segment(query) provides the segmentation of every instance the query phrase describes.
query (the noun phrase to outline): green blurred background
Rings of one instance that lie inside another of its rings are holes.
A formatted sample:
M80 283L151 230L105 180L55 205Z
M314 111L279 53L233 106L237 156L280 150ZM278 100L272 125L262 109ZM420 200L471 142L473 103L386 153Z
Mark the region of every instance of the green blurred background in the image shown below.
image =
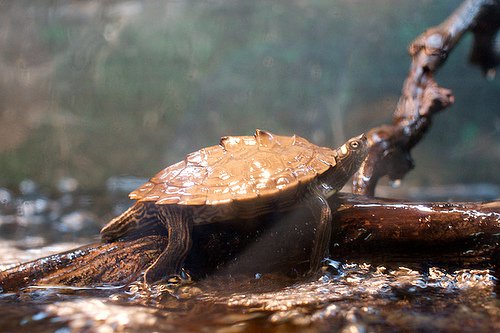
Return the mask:
M147 177L199 147L216 144L221 135L250 135L257 127L283 134L297 133L320 145L337 146L347 138L381 124L390 122L410 61L406 49L410 41L426 29L442 22L462 1L330 0L299 0L127 1L91 1L17 0L0 2L0 186L15 188L21 180L29 178L50 189L62 177L74 177L85 189L100 187L109 177L124 175ZM439 73L437 82L455 92L456 104L435 118L431 131L414 152L417 167L406 179L403 186L426 186L440 184L500 183L500 79L486 81L478 68L470 66L467 61L472 36L467 35Z

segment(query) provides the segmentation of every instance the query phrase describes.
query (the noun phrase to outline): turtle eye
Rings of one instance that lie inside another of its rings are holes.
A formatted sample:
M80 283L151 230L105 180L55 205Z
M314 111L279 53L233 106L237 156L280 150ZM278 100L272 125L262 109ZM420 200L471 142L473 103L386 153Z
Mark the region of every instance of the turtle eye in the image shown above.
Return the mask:
M352 141L351 143L350 141L350 146L352 149L356 149L359 148L360 145L358 141Z

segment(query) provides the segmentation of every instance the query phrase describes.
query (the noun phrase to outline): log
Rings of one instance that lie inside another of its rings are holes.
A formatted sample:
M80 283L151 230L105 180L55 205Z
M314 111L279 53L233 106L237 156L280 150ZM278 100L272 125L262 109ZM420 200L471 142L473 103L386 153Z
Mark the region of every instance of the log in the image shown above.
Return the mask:
M495 201L479 203L419 202L404 202L395 200L360 196L344 193L339 196L339 206L333 216L334 222L334 229L332 235L332 254L367 259L370 255L379 256L383 253L401 257L437 260L450 261L471 262L488 261L500 239L500 201ZM441 257L446 254L446 258Z
M364 260L377 257L387 260L387 253L412 262L438 256L441 261L449 262L457 258L457 253L465 253L470 262L487 262L494 254L495 246L500 240L500 201L481 203L440 203L406 202L341 193L338 197L330 200L330 205L335 208L330 249L330 255L334 258L360 258ZM167 241L165 236L147 236L135 240L92 244L69 251L21 264L0 273L0 288L5 292L16 291L31 285L65 285L81 287L100 285L123 285L134 281L161 253ZM257 273L277 271L287 273L294 271L302 273L308 269L309 251L302 251L303 245L295 239L289 240L285 237L294 237L295 233L287 234L282 230L297 229L285 218L276 222L282 229L256 226L252 228L242 229L237 226L218 224L195 227L193 231L194 245L184 265L198 279L210 274ZM254 253L264 253L266 260L257 260ZM300 233L309 231L307 226Z
M127 242L103 243L90 244L65 252L56 254L24 263L0 272L0 292L12 292L33 285L58 286L62 285L76 287L86 287L98 285L123 285L131 282L137 278L139 274L155 260L163 250L164 239L160 236L151 236Z

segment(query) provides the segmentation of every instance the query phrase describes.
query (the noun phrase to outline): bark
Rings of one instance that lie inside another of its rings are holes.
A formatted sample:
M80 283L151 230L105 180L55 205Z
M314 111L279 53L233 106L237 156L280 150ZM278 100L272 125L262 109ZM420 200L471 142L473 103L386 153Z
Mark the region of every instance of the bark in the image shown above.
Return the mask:
M447 255L446 261L455 260L477 262L485 260L489 261L500 239L500 201L478 203L420 202L406 202L345 194L341 194L339 206L333 217L335 229L332 235L333 239L331 251L336 254L351 257L365 257L370 254L379 256L383 253L399 256L409 256L414 258L423 257L434 261L444 259L439 255Z
M64 285L76 287L82 287L107 284L114 285L126 284L136 279L141 272L153 262L162 252L165 241L161 236L151 236L128 242L102 243L90 244L79 248L18 265L4 271L0 271L0 292L12 292L33 285Z
M412 60L408 76L404 83L401 96L393 116L393 124L374 128L367 132L370 145L368 156L355 176L353 182L353 193L374 196L377 181L386 175L392 180L398 180L402 178L415 166L410 151L420 141L431 124L433 116L447 107L454 102L454 98L450 90L440 87L434 79L434 74L445 61L465 32L471 31L475 38L470 60L481 67L484 72L490 77L495 74L494 68L500 61L500 56L494 45L500 25L500 0L467 0L447 19L441 24L426 31L412 42L409 48L409 52Z

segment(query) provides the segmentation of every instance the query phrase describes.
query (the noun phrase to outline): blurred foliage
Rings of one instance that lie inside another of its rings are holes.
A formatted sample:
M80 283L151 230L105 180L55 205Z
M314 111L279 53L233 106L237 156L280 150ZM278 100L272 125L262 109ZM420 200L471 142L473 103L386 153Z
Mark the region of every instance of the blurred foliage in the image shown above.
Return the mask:
M85 187L97 186L113 175L150 176L163 167L180 159L188 152L203 146L216 144L221 135L249 135L258 127L284 134L298 133L321 145L338 145L348 137L389 121L409 65L406 47L419 33L440 22L459 5L461 1L404 1L384 0L370 1L286 0L246 1L78 1L1 2L0 18L15 17L0 24L4 36L0 49L1 71L27 62L24 72L14 69L11 81L2 81L0 88L8 86L44 92L28 101L33 107L20 109L18 100L0 95L0 121L9 112L17 112L25 130L19 139L9 146L0 146L0 185L13 186L26 177L48 185L63 176L75 176ZM448 60L438 78L441 84L454 90L457 104L437 118L428 136L415 150L417 168L409 177L409 184L424 184L468 182L500 182L498 167L500 156L499 79L489 82L466 62L470 39L466 38ZM27 86L20 84L23 73L37 70L43 63L52 70ZM0 129L12 137L17 127L5 122ZM20 37L31 43L28 50L15 41ZM19 20L31 29L16 29Z

